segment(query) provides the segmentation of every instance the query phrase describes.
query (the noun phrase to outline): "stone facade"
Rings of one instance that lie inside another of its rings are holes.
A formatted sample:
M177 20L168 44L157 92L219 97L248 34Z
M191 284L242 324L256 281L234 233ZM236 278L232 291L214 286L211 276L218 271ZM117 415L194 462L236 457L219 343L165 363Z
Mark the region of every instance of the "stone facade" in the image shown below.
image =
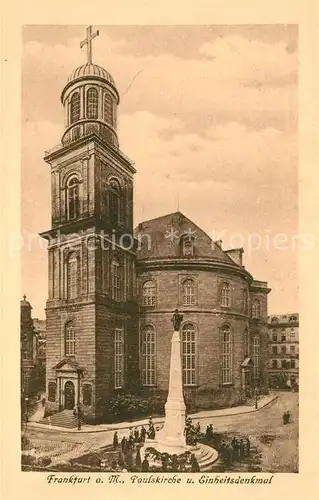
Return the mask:
M214 243L201 229L179 212L140 224L133 235L133 177L135 169L132 163L119 149L116 128L119 97L112 77L100 67L92 63L76 68L62 92L61 100L65 110L65 128L60 145L46 152L45 159L51 169L52 224L49 230L41 234L48 242L49 280L49 295L46 308L46 389L50 405L56 410L80 405L83 412L97 419L102 413L107 398L114 394L128 391L149 394L167 392L168 386L172 310L178 307L185 314L181 330L187 325L194 329L187 333L189 340L183 359L185 366L185 395L195 406L225 405L243 401L254 384L267 391L267 283L255 281L242 265L242 249L222 250L220 242ZM184 289L186 280L191 280L191 284L186 300ZM253 318L253 304L258 301L258 314ZM257 372L252 375L254 357ZM152 330L145 335L145 327ZM257 338L257 347L252 346Z
M295 387L299 385L299 314L295 313L290 314L274 315L268 316L269 350L269 383L272 388L282 388Z

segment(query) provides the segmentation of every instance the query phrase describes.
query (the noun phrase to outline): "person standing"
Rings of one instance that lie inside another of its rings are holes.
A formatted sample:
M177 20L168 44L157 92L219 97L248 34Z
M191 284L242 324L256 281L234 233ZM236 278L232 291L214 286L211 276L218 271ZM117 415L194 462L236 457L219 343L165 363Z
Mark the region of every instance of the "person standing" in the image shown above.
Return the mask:
M113 441L113 448L115 451L118 447L119 442L118 439L118 435L117 431L114 432Z
M143 461L142 464L142 472L148 472L149 470L149 463L147 459L147 456L145 456Z
M146 434L146 430L143 424L141 430L140 434L140 438L142 443L146 442L145 441Z

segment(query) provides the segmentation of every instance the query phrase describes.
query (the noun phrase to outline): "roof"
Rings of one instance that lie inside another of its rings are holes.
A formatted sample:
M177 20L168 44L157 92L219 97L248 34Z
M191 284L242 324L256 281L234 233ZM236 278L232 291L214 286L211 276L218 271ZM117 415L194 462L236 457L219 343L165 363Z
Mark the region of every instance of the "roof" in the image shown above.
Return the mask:
M181 212L177 212L166 215L140 223L135 230L135 235L139 241L139 246L137 254L138 259L167 258L171 257L174 258L180 257L180 240L183 235L187 237L188 235L194 239L195 259L199 257L207 257L237 266L237 264L201 229L193 222Z
M71 82L80 78L94 76L92 77L97 77L101 78L105 80L113 86L116 87L115 82L113 78L109 72L100 66L96 64L90 63L85 64L78 67L72 72L67 81L67 84Z
M24 299L20 301L20 306L23 307L27 307L32 309L32 307L30 303L26 300L26 295L24 295L23 298Z

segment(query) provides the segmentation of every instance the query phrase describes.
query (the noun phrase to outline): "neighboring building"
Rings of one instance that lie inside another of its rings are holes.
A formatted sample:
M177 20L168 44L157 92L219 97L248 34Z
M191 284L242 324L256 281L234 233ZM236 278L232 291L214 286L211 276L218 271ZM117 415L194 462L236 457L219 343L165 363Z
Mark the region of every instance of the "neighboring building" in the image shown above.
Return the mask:
M185 316L181 331L183 346L183 378L186 396L199 406L228 405L241 401L255 385L267 392L268 337L267 332L267 283L254 280L242 263L242 249L223 251L220 242L216 244L188 218L179 212L140 224L133 237L133 176L135 169L131 161L120 151L117 136L117 110L119 96L112 75L89 59L87 63L74 70L62 91L61 100L65 110L65 128L60 145L45 154L45 161L51 166L52 228L41 235L48 240L49 266L49 296L46 309L46 388L49 401L59 409L71 409L80 402L85 413L101 416L108 396L126 391L154 394L166 393L168 388L170 343L172 332L171 318L174 308L179 307ZM171 239L167 233L171 228L178 236ZM86 43L91 44L91 36L89 32Z
M269 345L269 383L272 388L279 388L292 387L299 384L299 315L296 313L281 315L272 315L268 317Z
M36 394L38 389L37 384L36 364L37 342L37 336L34 329L33 322L31 314L32 308L30 304L26 299L25 294L20 303L20 353L21 375L21 397L28 397Z
M33 319L34 330L37 337L37 342L36 365L37 375L38 381L39 391L45 391L46 386L45 382L46 374L46 321L36 318Z

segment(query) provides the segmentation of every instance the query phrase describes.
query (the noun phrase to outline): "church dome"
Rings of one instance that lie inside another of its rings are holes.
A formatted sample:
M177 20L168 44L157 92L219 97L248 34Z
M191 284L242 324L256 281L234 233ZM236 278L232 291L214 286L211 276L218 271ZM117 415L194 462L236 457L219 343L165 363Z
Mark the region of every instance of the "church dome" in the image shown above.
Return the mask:
M78 67L72 72L67 81L67 85L68 84L84 77L97 77L102 79L106 81L113 86L116 87L115 82L113 78L108 71L107 71L102 67L96 64L91 63L87 63Z
M30 303L26 300L26 295L24 295L23 298L24 299L20 301L20 305L21 307L25 307L32 308Z

